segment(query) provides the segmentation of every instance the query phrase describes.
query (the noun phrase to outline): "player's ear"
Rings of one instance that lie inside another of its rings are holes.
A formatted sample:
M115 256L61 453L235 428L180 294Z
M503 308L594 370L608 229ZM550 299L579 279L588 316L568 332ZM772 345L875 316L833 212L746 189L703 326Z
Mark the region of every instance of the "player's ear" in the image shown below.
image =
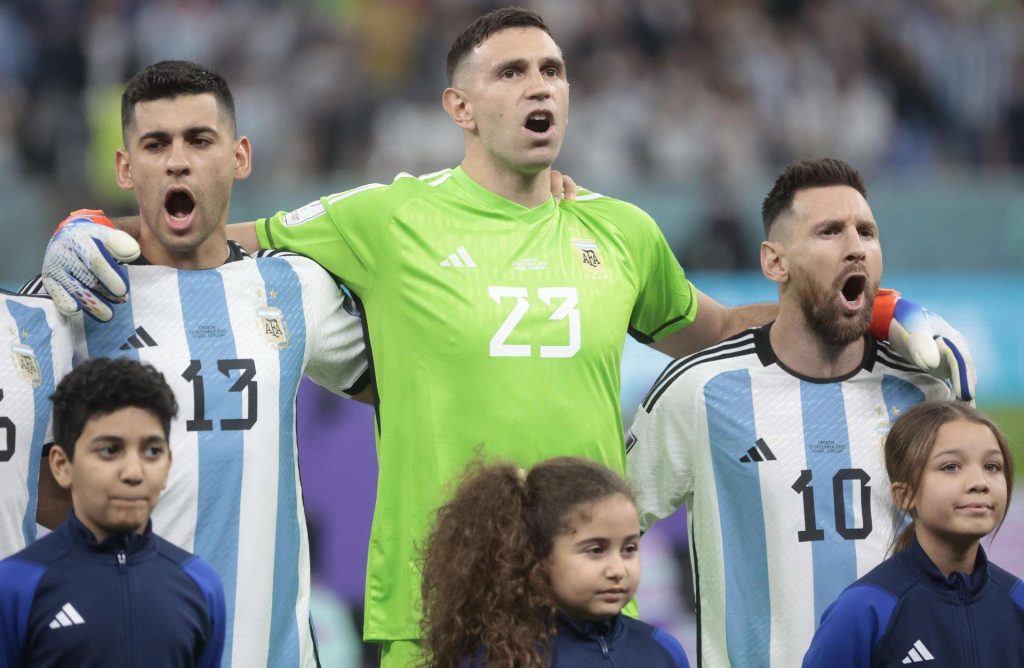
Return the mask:
M116 152L115 159L116 173L118 186L122 189L127 190L133 190L134 185L130 169L130 157L125 148L119 148Z
M457 88L450 87L444 90L442 98L442 105L450 117L461 127L465 130L471 131L476 129L475 121L473 117L471 104L462 90Z
M72 463L67 454L61 446L57 444L53 444L50 448L48 462L52 473L55 480L62 489L70 489L72 482Z
M779 241L765 241L761 243L760 252L760 256L762 272L769 280L780 284L785 283L788 278L788 270L784 255L785 251L784 247Z
M242 180L247 178L251 172L251 164L252 150L250 140L245 136L240 136L235 142L234 156L235 158L235 165L234 176L236 180Z

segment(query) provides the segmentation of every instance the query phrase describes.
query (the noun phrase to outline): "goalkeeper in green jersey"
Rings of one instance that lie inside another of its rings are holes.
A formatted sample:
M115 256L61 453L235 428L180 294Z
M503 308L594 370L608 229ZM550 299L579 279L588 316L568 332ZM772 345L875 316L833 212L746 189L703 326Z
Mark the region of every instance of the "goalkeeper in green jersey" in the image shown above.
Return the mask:
M418 558L435 510L445 499L450 481L476 453L515 460L524 468L560 454L587 457L623 473L625 457L619 402L621 355L626 334L674 356L692 353L748 327L770 321L778 310L774 304L726 308L695 289L687 280L654 221L633 205L582 189L574 200L557 201L551 197L551 166L559 153L568 121L569 83L561 52L539 15L510 7L477 18L454 42L446 60L449 84L442 97L444 109L465 134L465 156L460 166L419 177L401 174L390 185L374 184L321 198L297 210L252 223L229 226L231 236L249 248L276 247L310 256L344 281L360 303L373 362L379 480L367 570L364 638L382 643L382 666L412 666L418 655L420 592ZM51 244L44 274L73 294L95 287L90 270L86 284L71 278L73 261L62 255L59 235ZM100 289L108 299L126 293L126 286L99 261ZM54 300L74 308L71 298Z

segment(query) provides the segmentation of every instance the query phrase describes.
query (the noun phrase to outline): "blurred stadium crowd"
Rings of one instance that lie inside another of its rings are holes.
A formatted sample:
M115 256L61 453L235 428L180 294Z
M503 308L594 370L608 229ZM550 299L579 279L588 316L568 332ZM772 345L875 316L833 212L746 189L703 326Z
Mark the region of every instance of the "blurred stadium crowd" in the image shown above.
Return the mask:
M565 51L572 85L572 135L559 166L582 181L608 181L611 174L628 174L630 179L695 183L728 193L799 155L840 155L867 173L886 167L929 174L962 166L975 170L1006 171L1024 166L1024 9L1020 3L989 0L629 0L522 1L544 14ZM185 58L207 64L226 75L236 93L240 126L255 142L255 184L288 184L338 173L359 181L388 178L399 171L427 172L459 161L459 134L439 108L443 55L453 34L479 13L500 3L471 0L8 0L0 6L0 174L46 187L64 200L111 197L109 141L117 141L116 100L126 75L161 58Z

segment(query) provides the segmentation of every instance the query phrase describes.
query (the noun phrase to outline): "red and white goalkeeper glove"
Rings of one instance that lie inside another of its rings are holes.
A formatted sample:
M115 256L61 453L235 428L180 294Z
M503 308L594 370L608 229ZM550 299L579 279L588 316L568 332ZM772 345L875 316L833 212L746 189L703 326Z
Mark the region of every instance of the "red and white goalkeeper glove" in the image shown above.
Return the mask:
M944 319L913 302L902 298L898 291L882 288L876 295L870 331L876 338L888 341L893 351L928 373L949 383L956 397L961 401L973 402L976 391L976 372L967 342L960 333L949 325Z
M131 235L116 229L101 210L80 209L70 214L57 228L46 249L41 275L43 286L60 312L69 316L82 309L95 319L105 322L113 316L111 304L125 302L129 287L127 270L118 263L132 261L140 255L139 245Z

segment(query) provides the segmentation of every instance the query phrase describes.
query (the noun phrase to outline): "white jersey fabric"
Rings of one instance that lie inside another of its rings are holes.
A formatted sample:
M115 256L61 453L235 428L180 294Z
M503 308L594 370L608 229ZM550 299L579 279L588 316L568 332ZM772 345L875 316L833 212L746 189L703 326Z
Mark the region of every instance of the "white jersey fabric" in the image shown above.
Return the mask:
M806 378L784 367L773 354L766 327L749 330L691 357L673 361L663 372L642 403L627 439L627 467L644 529L685 504L698 608L699 631L698 666L791 668L800 664L822 613L842 590L883 560L894 533L894 515L881 447L892 421L907 408L925 399L952 399L946 384L916 369L870 337L861 366L848 376L829 379Z
M36 516L38 481L44 446L52 441L51 406L49 399L61 377L70 369L72 348L69 325L47 297L14 295L0 290L0 560L18 551L36 539Z
M296 392L303 373L334 393L352 394L368 382L361 320L346 310L342 294L327 272L306 257L268 250L254 258L232 243L230 261L213 270L184 270L139 263L127 266L131 287L130 302L116 306L110 323L75 317L75 358L126 355L162 370L179 403L179 414L171 428L172 463L168 484L153 514L154 532L178 546L200 556L214 567L224 584L228 624L223 665L239 668L312 666L316 664L309 617L309 556L297 456L295 421Z

